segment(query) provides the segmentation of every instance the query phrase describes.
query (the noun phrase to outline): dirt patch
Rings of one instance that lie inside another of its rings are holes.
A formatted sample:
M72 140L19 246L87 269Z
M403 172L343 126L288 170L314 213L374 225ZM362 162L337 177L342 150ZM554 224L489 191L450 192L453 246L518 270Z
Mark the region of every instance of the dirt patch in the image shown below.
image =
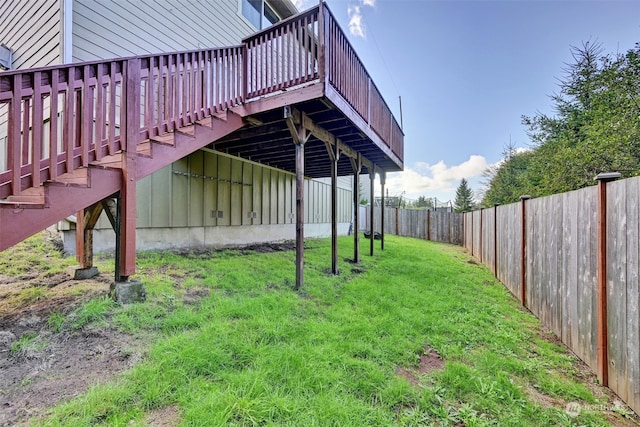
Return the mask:
M256 253L269 253L287 251L294 251L296 248L296 243L293 241L286 241L282 242L276 242L272 243L256 244L238 247L209 248L195 249L178 249L174 252L182 257L196 259L208 258L218 253L223 252L228 255L234 253L241 256ZM305 245L305 250L309 248Z
M108 327L70 327L68 321L76 309L89 300L106 296L113 278L111 271L89 280L73 281L68 274L60 272L47 273L48 263L35 263L16 275L0 275L0 373L0 426L19 425L42 414L55 405L85 392L91 386L112 380L117 374L139 362L142 358L147 345L144 339L125 334ZM19 257L30 252L28 245L22 242L23 247L3 252L5 264L11 263L12 257ZM61 251L61 244L50 234L44 234L44 239L52 251Z
M423 352L420 356L420 361L418 367L410 367L398 366L395 371L395 375L405 378L408 382L414 386L418 386L419 384L421 375L426 375L434 371L438 371L444 369L444 361L437 351L428 346L425 346Z
M170 427L177 426L180 422L180 415L178 406L174 405L160 408L153 411L148 414L146 420L148 427Z
M195 286L187 289L187 290L183 298L184 305L195 305L199 304L202 299L206 298L210 295L211 289L201 286Z
M49 408L84 392L91 386L109 381L118 373L129 368L141 360L145 346L144 340L107 328L85 328L73 331L56 331L51 319L57 316L64 318L88 299L108 295L110 280L102 277L93 280L71 281L68 276L59 274L45 279L46 283L37 285L47 289L36 301L26 300L24 305L16 304L15 296L34 288L34 284L29 284L19 280L3 284L1 288L4 298L0 298L0 406L0 426L16 425L42 414Z

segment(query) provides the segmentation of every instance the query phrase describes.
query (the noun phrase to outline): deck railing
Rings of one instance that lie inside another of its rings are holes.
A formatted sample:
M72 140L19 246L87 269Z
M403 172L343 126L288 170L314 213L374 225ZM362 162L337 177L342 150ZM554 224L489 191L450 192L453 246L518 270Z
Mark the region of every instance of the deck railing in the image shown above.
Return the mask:
M268 28L243 40L247 48L247 98L270 95L285 89L319 79L324 80L333 87L402 161L403 155L403 132L358 56L327 6L322 4Z
M334 88L401 161L403 154L403 133L365 68L326 5L321 4L275 25L244 40L241 46L135 57L5 72L0 73L0 199L19 194L26 189L56 178L146 139L167 133L252 98L272 95L292 87L319 81Z
M319 76L319 27L318 22L319 8L315 7L303 13L282 21L266 29L243 40L247 50L246 93L247 99L279 92L288 88L316 80Z
M327 57L327 80L368 124L400 160L403 160L403 146L404 134L378 89L328 7L323 3L322 8L323 12L325 53Z
M203 50L113 60L0 73L0 135L5 134L6 138L0 141L0 199L17 194L29 187L37 187L41 183L115 153L124 148L120 128L126 119L131 129L139 129L132 144L172 131L244 101L242 81L243 46ZM127 85L127 73L132 81Z

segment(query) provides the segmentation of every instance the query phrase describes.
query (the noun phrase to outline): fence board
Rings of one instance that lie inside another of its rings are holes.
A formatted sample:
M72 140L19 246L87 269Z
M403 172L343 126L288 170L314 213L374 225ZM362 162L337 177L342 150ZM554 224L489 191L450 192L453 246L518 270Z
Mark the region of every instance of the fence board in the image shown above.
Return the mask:
M639 282L639 273L640 250L638 236L640 236L640 178L627 179L627 233L626 237L627 243L627 314L626 318L627 336L626 344L627 360L628 397L627 401L637 412L640 407L640 316L638 305L640 301Z
M597 351L597 272L596 268L597 264L597 188L591 187L582 190L579 199L579 207L578 218L581 229L578 233L578 240L579 256L578 263L579 291L578 295L579 327L579 344L577 353L592 369L596 369L597 365L596 355Z
M562 333L561 338L564 343L570 347L572 347L578 343L578 304L577 300L578 284L578 279L577 275L578 267L578 251L577 244L578 222L577 214L578 192L576 191L563 194L562 230L563 234L562 250L565 255L562 260L562 273L563 275L561 293L562 297L562 310L563 314L562 323Z
M593 370L597 369L597 255L598 189L594 186L572 192L526 201L526 290L529 309L540 318L542 324L558 335L567 346ZM609 387L636 411L640 410L640 270L640 177L607 183L607 306ZM459 243L491 269L497 264L496 277L520 300L521 282L522 203L514 203L493 209L457 214L429 212L429 233L431 240L456 242L454 235L459 236ZM420 235L421 220L426 225L427 218L419 211L411 214L411 218L398 217L400 222L408 226L401 229L401 233ZM496 253L497 261L494 257L493 241L497 242Z
M607 183L607 260L618 259L617 263L607 263L607 302L608 360L608 376L609 386L616 391L623 400L628 400L626 357L626 300L627 276L626 247L627 225L626 196L626 181Z

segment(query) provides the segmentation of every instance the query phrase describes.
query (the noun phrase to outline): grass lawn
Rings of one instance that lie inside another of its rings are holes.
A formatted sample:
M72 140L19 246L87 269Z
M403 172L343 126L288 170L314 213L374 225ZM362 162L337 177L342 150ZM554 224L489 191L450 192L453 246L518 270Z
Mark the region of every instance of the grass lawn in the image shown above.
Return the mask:
M362 264L356 265L347 262L353 253L352 238L340 238L340 276L330 275L330 239L306 241L304 286L300 292L293 291L295 271L293 251L236 250L185 253L153 252L139 253L137 278L145 283L148 301L121 307L104 298L90 300L69 317L54 318L56 334L83 327L109 327L151 338L151 348L141 362L109 384L93 387L87 393L53 409L47 418L33 420L33 425L114 426L146 426L150 417L165 414L170 423L192 426L426 426L481 426L606 425L633 417L626 408L614 406L577 359L547 333L485 268L475 263L461 248L413 239L387 236L383 253L377 241L375 257L368 257L368 240L361 240ZM102 259L100 271L113 271L113 260Z

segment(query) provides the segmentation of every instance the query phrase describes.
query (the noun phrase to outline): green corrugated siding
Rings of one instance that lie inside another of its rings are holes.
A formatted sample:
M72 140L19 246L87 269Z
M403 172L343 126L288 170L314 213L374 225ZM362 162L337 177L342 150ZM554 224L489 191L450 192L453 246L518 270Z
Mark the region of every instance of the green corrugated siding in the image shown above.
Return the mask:
M292 174L209 151L199 151L166 167L138 182L137 223L139 228L196 227L204 226L290 224L295 223L295 178ZM331 187L325 183L312 180L305 180L305 223L329 223L331 219ZM338 221L343 223L352 221L352 198L350 190L338 188ZM105 217L101 218L100 228L111 227Z

